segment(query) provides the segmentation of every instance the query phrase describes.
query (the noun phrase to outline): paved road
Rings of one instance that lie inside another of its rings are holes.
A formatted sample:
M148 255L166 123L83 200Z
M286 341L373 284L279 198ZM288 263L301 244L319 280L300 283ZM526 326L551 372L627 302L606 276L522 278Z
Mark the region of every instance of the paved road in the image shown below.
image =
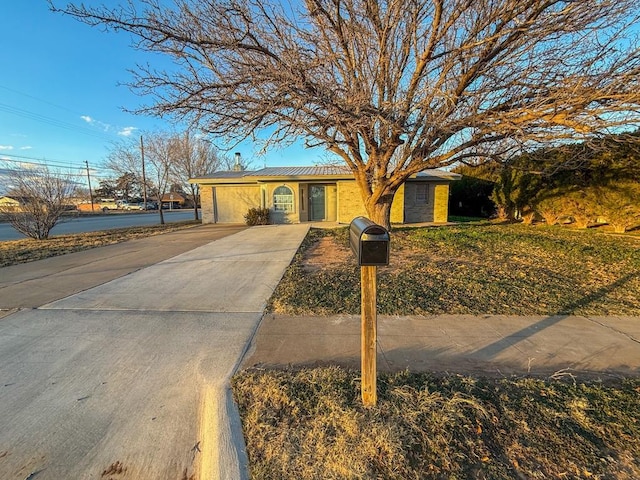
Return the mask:
M103 215L72 218L65 219L54 227L52 231L52 235L59 235L79 233L126 227L153 225L159 224L159 214L157 211L148 213L111 213ZM194 218L193 210L188 210L183 210L164 211L165 222L169 223L190 220ZM10 223L0 223L0 241L15 240L25 238L25 236L11 227Z
M206 243L199 247L89 289L33 309L13 311L0 320L0 478L9 480L88 479L244 479L241 432L227 382L256 330L265 304L308 229L305 225L256 227ZM103 270L111 258L112 270L122 272L118 262L131 262L133 253L110 256L113 251L101 250L106 254L95 270ZM2 304L35 304L38 300L8 301L7 289L0 289ZM76 266L75 274L92 280L94 272ZM55 275L49 277L53 284L66 282Z

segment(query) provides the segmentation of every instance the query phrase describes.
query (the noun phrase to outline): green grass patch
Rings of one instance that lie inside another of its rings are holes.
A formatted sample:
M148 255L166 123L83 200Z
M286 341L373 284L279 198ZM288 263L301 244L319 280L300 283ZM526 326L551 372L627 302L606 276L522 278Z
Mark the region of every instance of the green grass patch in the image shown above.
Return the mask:
M481 222L453 226L393 229L391 237L391 266L378 268L378 313L390 315L432 314L487 314L542 315L574 314L589 315L640 315L640 237L631 235L619 236L607 235L595 230L577 230L566 228ZM269 302L271 312L289 314L358 314L360 306L359 268L354 261L310 271L304 267L304 253L322 236L331 236L338 247L348 248L348 230L343 229L312 231Z
M581 479L640 479L640 380L627 380L614 384L547 381L528 378L512 379L495 379L403 373L378 375L378 404L372 408L363 408L359 398L360 381L357 373L334 367L296 371L246 371L233 378L233 391L242 416L252 479L497 479L552 478Z

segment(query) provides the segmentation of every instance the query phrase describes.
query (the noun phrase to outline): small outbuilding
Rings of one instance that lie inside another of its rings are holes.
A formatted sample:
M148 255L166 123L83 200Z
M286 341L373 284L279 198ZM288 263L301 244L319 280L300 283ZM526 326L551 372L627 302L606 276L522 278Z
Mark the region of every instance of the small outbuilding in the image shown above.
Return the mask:
M240 170L215 172L211 175L189 179L190 183L199 184L203 223L244 223L244 216L251 207L269 208L271 223L332 222L348 224L356 216L367 215L353 173L345 166L309 166L304 167L271 167L253 171ZM392 205L391 223L420 223L425 222L444 223L448 221L449 184L460 179L461 175L439 170L426 170L412 177L397 191Z

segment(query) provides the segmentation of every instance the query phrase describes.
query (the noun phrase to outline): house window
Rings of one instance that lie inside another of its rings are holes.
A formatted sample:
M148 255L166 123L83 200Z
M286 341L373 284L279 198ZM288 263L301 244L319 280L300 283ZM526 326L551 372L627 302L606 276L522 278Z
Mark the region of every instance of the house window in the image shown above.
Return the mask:
M285 186L279 186L274 190L273 199L274 211L293 212L294 210L294 198L293 191L289 187Z
M427 204L429 201L429 185L427 184L416 184L416 204Z

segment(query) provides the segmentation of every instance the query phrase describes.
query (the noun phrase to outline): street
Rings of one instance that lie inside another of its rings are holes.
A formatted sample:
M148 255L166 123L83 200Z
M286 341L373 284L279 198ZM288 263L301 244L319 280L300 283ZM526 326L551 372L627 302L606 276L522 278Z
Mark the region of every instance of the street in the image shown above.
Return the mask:
M157 210L149 213L110 213L102 215L72 218L65 218L53 228L51 235L59 235L90 232L111 229L138 226L142 226L159 224L159 214ZM169 223L190 220L194 218L194 214L192 209L186 209L182 210L163 210L165 222ZM26 238L24 235L17 231L8 223L0 223L0 241L17 240Z

